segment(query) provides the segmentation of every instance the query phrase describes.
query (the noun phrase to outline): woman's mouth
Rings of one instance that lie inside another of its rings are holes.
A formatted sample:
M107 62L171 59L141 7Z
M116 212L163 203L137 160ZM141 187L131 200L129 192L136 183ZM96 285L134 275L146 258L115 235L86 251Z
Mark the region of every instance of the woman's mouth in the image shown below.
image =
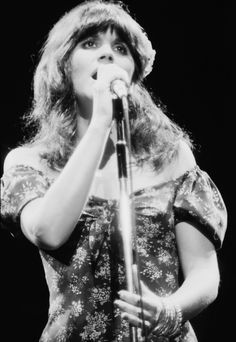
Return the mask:
M97 72L95 72L92 74L92 78L95 80L97 80Z

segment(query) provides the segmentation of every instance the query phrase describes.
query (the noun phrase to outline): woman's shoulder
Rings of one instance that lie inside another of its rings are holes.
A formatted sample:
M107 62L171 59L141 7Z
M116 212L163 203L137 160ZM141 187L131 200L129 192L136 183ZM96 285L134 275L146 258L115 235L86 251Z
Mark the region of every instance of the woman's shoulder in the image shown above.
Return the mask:
M171 167L172 179L176 179L180 177L186 173L188 171L192 169L196 166L196 162L192 149L189 144L185 141L181 140L178 145L176 156L172 162L171 163Z
M171 162L166 165L159 171L153 171L153 169L149 167L146 168L145 166L140 169L138 167L138 171L134 172L134 189L136 190L142 188L169 183L169 182L177 179L184 175L185 173L193 169L196 165L195 158L191 149L187 142L181 140L178 145L176 155Z
M42 170L42 163L40 160L40 147L38 146L21 146L13 149L8 153L4 161L3 171L6 172L8 169L17 165L23 165L32 167L36 169Z
M184 140L180 140L177 147L175 156L174 157L168 164L164 166L163 170L161 171L161 175L163 175L163 182L167 182L179 179L182 176L189 171L193 170L196 165L196 161L192 150L189 144Z

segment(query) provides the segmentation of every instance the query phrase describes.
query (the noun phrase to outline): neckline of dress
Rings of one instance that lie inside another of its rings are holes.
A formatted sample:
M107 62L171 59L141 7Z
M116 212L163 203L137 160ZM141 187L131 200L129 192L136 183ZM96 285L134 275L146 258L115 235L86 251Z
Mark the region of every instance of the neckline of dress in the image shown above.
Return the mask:
M149 190L154 189L156 190L165 186L170 183L173 183L178 182L189 174L197 170L199 170L199 167L196 163L192 168L186 171L181 175L173 179L170 179L166 181L164 181L158 184L153 184L142 187L131 192L130 198L131 196L136 197L140 195ZM29 165L22 164L18 164L13 166L9 169L9 170L13 168L20 167L28 168L37 172L38 172L51 184L53 183L55 179L54 179L41 170ZM88 200L96 201L96 200L104 202L119 202L119 198L108 198L102 197L92 194L88 196Z
M196 164L195 163L194 167L188 170L181 175L173 179L170 179L166 181L164 181L158 184L153 184L142 187L131 192L130 197L135 197L133 198L140 196L145 192L147 191L151 191L152 189L157 190L171 183L180 182L182 178L183 179L188 175L193 172L197 170L199 170L199 166ZM89 196L89 200L99 201L104 202L118 203L120 199L116 198L107 198L92 194L90 195Z

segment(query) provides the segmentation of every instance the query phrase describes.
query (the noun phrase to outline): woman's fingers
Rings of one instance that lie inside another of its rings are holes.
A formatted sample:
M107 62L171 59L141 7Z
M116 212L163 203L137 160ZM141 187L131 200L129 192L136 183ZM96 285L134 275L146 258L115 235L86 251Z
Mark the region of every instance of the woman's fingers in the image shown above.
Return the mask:
M122 317L127 320L133 325L140 327L143 323L144 320L146 328L150 328L154 326L158 318L163 307L162 300L157 296L141 281L141 296L135 293L124 290L119 291L120 299L116 300L115 303L122 312ZM139 282L137 266L133 264L133 275L135 288L138 293L139 291Z
M132 305L128 303L121 300L116 300L115 303L119 308L119 309L125 313L127 313L131 315L139 318L140 320L142 317L142 311L141 307ZM143 317L144 319L149 321L152 320L153 316L150 312L144 309L143 310Z
M120 290L119 293L120 299L132 305L140 307L142 305L147 310L152 312L152 315L155 314L158 308L158 304L156 299L155 297L155 302L153 298L147 297L142 296L142 300L141 297L141 296L124 290ZM161 307L161 302L160 305Z
M143 321L139 318L138 317L128 313L125 312L121 314L121 318L124 319L128 320L129 322L130 323L135 326L138 327L142 328L143 327L143 323L144 323L146 328L150 329L151 328L151 324L150 322L145 320Z

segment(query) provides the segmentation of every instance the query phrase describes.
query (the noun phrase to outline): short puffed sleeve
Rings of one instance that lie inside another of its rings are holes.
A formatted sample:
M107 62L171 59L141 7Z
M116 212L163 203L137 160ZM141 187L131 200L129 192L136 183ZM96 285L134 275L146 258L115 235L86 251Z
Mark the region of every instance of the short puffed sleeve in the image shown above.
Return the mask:
M1 220L4 228L7 228L15 237L20 233L20 229L19 220L20 214L25 205L36 198L43 197L50 185L50 183L46 176L40 171L33 168L29 166L19 165L12 167L4 173L1 179Z
M182 178L177 188L174 204L175 223L183 222L187 222L191 224L201 231L214 245L216 249L219 249L222 245L227 225L227 213L225 205L221 195L218 189L208 174L197 166L185 174Z

